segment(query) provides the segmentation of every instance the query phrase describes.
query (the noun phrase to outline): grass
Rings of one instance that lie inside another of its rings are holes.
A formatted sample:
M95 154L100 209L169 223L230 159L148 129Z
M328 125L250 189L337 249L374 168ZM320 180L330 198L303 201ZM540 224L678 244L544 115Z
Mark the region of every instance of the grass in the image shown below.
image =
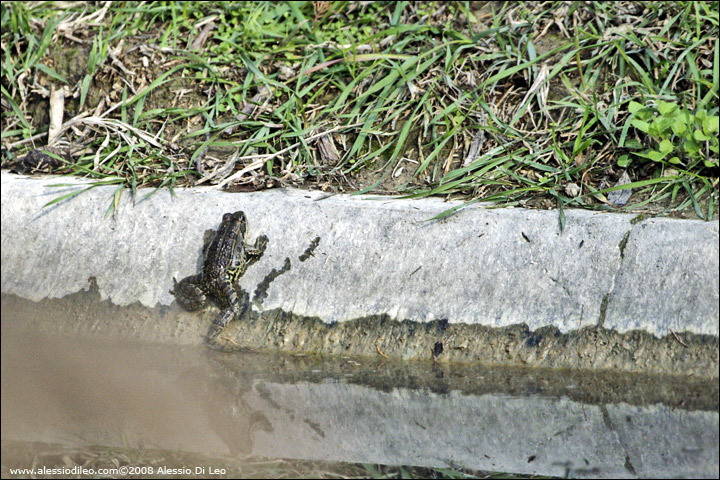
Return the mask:
M358 193L390 193L413 197L437 195L473 202L488 201L504 206L625 210L715 218L719 199L717 142L709 141L718 117L718 2L525 2L286 2L180 2L89 4L84 3L8 2L2 5L2 118L3 166L12 167L30 149L53 147L73 154L56 172L84 176L132 190L208 184L232 190L255 190L280 185ZM679 106L700 133L695 137L666 128L662 134L637 128L640 114L646 123L665 114L667 103ZM64 127L57 141L48 147L48 98L52 90L65 89ZM633 193L626 205L617 192L630 189ZM664 157L669 142L672 154Z

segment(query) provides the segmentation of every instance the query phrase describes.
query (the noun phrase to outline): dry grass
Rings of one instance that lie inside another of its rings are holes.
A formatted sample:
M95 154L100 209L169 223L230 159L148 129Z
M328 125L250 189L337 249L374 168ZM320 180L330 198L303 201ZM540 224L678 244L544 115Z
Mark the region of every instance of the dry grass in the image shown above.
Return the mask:
M236 191L291 186L348 192L399 193L414 196L436 195L508 205L639 210L660 214L694 214L707 219L715 217L719 190L717 142L701 141L699 151L689 152L686 139L672 132L665 134L673 147L673 160L643 158L661 140L634 127L633 101L655 115L663 100L718 121L718 2L469 2L399 2L392 4L374 2L97 4L12 2L2 5L2 83L3 167L32 172L38 165L21 159L28 150L47 148L59 155L53 171L89 176L103 183L132 188L209 184Z

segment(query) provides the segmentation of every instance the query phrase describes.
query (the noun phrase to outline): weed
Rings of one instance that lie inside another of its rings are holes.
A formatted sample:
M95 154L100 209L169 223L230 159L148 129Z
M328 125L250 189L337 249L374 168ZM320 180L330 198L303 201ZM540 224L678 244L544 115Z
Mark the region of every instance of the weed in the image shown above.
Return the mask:
M647 159L654 162L666 162L673 165L680 165L686 168L693 168L701 161L707 168L718 167L718 131L719 127L718 115L709 115L705 109L693 113L674 102L665 102L658 99L656 108L645 108L639 103L631 101L628 108L632 116L628 118L628 123L647 135L655 144L655 148L633 153L634 156ZM630 158L627 154L618 158L618 165L625 168L630 164ZM632 146L636 146L640 143L635 141Z

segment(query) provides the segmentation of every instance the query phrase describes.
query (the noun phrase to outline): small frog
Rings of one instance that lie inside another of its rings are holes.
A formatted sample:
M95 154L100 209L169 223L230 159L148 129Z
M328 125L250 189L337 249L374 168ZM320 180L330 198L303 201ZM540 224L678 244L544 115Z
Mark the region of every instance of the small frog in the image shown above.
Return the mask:
M200 309L206 302L208 294L215 301L221 311L214 320L206 336L208 342L213 341L229 322L241 314L236 284L249 266L260 258L267 247L268 239L265 235L259 236L252 247L244 242L247 224L246 215L241 211L224 214L220 225L217 231L211 231L206 236L203 251L203 265L201 273L187 277L178 282L173 278L174 288L170 291L185 310L192 311Z

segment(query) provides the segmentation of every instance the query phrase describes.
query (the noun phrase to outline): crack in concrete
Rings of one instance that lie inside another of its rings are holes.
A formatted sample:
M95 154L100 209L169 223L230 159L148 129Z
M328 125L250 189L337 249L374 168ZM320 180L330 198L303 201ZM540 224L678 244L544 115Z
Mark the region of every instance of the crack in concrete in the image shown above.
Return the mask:
M600 405L600 410L605 427L614 434L617 441L622 447L622 448L625 453L625 458L624 467L626 471L635 476L637 476L637 474L633 464L630 458L630 449L628 446L627 440L623 438L622 432L618 430L612 421L609 414L607 405Z
M623 268L625 249L628 243L635 224L639 223L638 218L642 221L641 215L630 221L631 227L626 231L618 245L619 254L620 258L615 272L612 277L610 287L601 300L600 310L597 325L600 327L604 327L604 323L606 319L607 311L614 292L617 280Z

